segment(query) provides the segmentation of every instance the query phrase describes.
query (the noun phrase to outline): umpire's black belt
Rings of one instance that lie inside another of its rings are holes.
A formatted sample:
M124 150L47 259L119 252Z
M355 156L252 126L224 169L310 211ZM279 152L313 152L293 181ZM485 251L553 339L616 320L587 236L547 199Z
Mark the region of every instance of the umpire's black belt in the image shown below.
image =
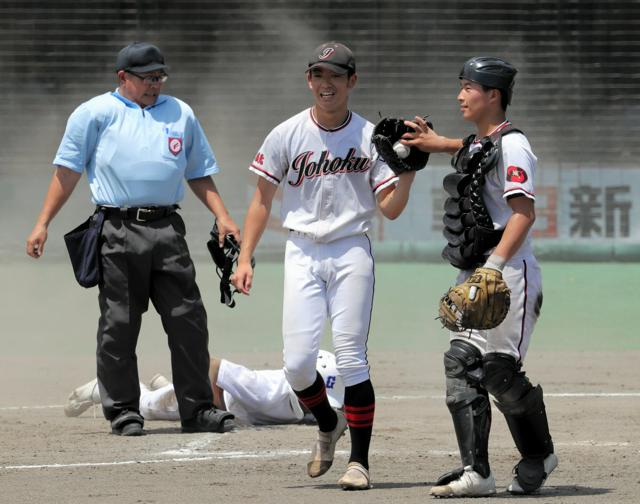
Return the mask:
M148 222L157 220L168 216L175 212L180 207L177 205L163 206L133 207L125 207L121 208L117 207L99 206L98 205L97 210L103 212L107 218L112 217L118 217L123 220L131 220L139 222Z

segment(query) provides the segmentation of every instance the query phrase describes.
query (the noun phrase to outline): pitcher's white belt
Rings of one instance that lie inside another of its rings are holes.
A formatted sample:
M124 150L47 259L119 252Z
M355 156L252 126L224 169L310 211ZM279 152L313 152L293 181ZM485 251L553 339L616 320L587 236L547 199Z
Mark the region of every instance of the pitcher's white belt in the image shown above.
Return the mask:
M314 241L316 241L316 236L311 233L302 232L297 230L289 229L289 233L290 235L299 237Z

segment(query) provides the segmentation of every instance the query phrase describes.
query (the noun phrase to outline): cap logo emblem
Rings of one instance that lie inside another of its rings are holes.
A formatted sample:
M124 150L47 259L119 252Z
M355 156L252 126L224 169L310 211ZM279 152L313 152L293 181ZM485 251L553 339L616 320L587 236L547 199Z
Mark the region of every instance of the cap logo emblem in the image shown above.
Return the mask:
M326 47L319 56L319 60L324 60L330 57L335 51L336 50L332 47Z
M169 137L168 140L168 147L170 152L175 156L176 156L181 152L182 148L182 140L181 138L173 137Z

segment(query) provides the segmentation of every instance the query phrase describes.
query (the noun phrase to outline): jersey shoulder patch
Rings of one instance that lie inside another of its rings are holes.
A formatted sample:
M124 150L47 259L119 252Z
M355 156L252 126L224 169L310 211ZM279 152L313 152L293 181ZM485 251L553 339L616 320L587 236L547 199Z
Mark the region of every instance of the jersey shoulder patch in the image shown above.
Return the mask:
M510 165L507 169L506 178L508 182L520 183L520 184L524 183L528 180L528 176L526 172L523 168L514 165Z

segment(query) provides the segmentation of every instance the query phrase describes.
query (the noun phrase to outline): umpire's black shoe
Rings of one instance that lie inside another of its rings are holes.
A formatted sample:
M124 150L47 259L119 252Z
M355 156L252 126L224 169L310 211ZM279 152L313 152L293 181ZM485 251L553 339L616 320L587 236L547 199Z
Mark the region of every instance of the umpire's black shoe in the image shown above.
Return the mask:
M209 432L221 433L232 430L235 426L234 415L226 411L213 408L198 411L195 417L186 420L182 420L182 433Z
M124 410L115 418L111 422L112 433L117 435L126 436L140 436L145 434L143 429L144 419L137 411L128 410Z

